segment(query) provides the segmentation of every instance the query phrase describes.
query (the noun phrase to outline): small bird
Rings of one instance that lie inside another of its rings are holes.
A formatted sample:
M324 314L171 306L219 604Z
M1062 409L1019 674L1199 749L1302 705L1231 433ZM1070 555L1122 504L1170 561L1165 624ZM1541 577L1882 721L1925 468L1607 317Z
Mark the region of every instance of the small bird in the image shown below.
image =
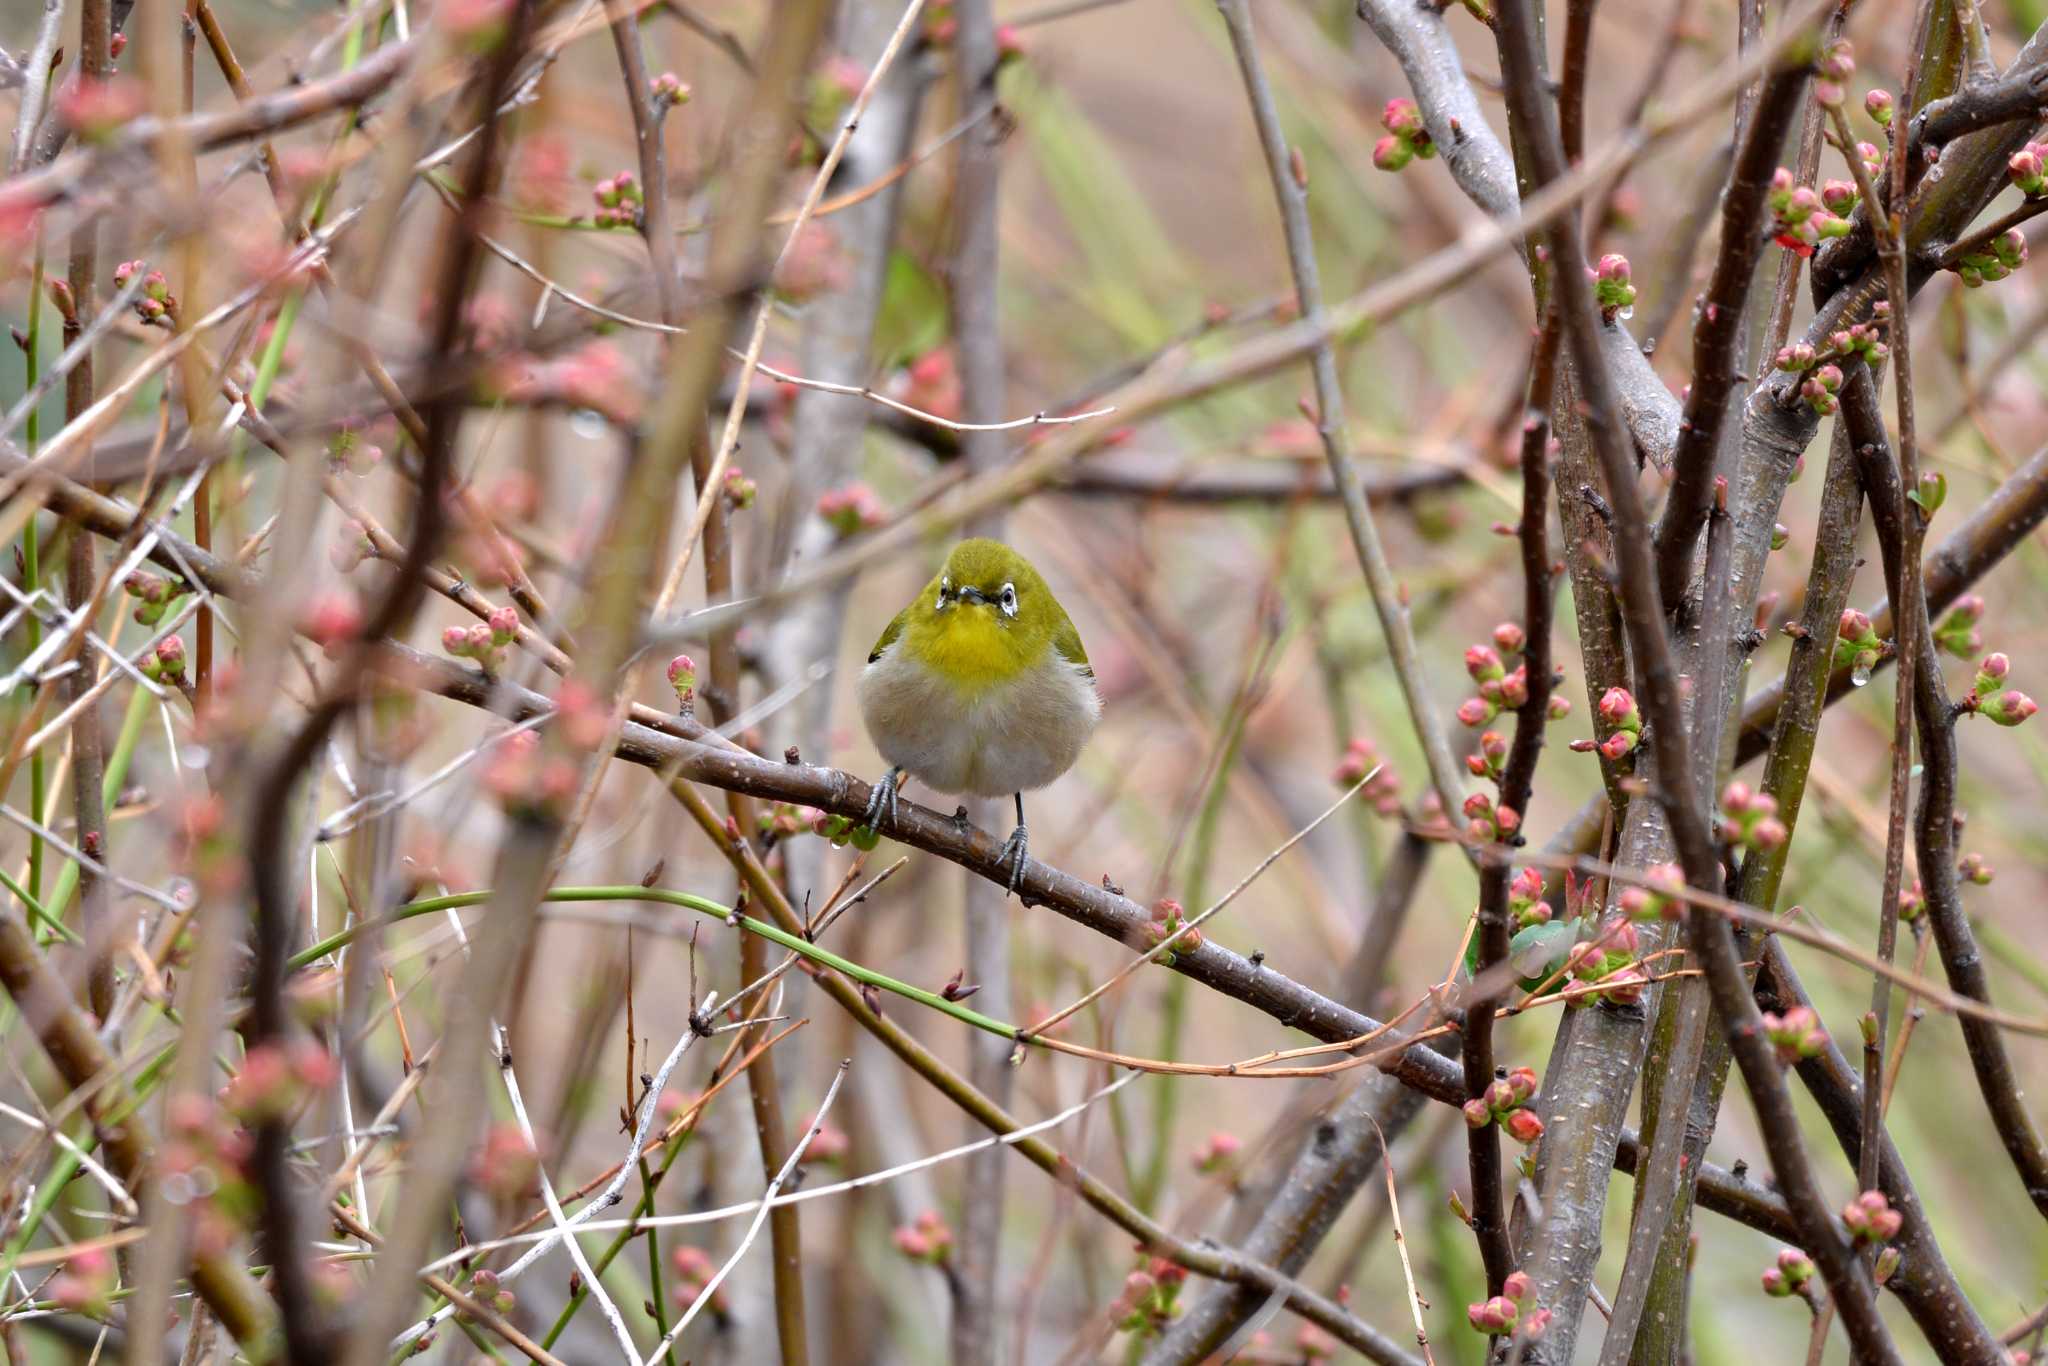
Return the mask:
M1010 865L1009 890L1018 890L1029 847L1022 792L1046 786L1072 766L1100 717L1101 703L1079 633L1038 572L1015 549L994 540L976 538L955 545L938 575L888 624L870 653L856 690L867 729L890 768L873 790L866 821L878 833L895 818L899 781L906 772L941 793L1015 797L1018 823L998 857Z

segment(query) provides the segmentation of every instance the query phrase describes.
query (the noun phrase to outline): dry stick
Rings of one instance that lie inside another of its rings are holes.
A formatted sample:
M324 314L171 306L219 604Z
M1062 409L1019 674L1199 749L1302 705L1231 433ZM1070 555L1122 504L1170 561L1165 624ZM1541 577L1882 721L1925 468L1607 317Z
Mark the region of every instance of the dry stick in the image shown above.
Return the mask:
M1597 316L1575 227L1566 222L1548 229L1558 303L1590 410L1588 422L1608 485L1623 620L1638 672L1663 803L1688 882L1701 889L1718 886L1721 868L1700 803L1687 721L1665 624L1635 468L1600 348ZM1690 935L1756 1107L1775 1173L1858 1350L1875 1364L1901 1361L1878 1312L1868 1268L1856 1259L1836 1227L1805 1153L1797 1118L1771 1048L1762 1036L1728 925L1721 917L1692 915ZM1544 101L1537 29L1529 0L1509 0L1497 14L1508 104L1530 139L1526 152L1536 184L1548 183L1565 173L1554 124Z
M1989 1005L1988 979L1967 918L1960 907L1953 849L1953 820L1957 759L1953 729L1957 716L1943 689L1930 638L1924 631L1916 642L1906 642L1921 655L1915 702L1925 767L1914 838L1927 911L1951 988L1964 997ZM1960 1021L1973 1071L1999 1136L2035 1208L2048 1215L2048 1153L2026 1107L2000 1031L1967 1014ZM1899 522L1906 505L1873 393L1861 375L1844 386L1844 410L1854 421L1858 457L1888 573L1896 583L1908 532Z
M1404 595L1387 558L1349 446L1347 410L1333 342L1326 334L1309 350L1316 400L1316 426L1397 679L1436 792L1446 813L1460 809L1464 788L1418 652ZM1323 298L1312 227L1308 214L1306 173L1287 144L1274 94L1259 57L1247 0L1219 0L1218 8L1226 26L1248 98L1282 223L1302 324L1325 333L1332 318Z
M1660 592L1667 606L1677 606L1691 579L1694 543L1710 509L1731 398L1738 388L1743 327L1762 249L1765 198L1787 128L1797 113L1807 77L1803 64L1776 70L1766 78L1747 124L1722 203L1721 244L1694 332L1694 375L1674 455L1675 477L1656 543ZM1686 1176L1684 1113L1691 1099L1709 1028L1705 983L1689 982L1678 988L1669 1058L1661 1070L1660 1104L1651 1111L1646 1091L1646 1126L1651 1147L1646 1172L1638 1178L1628 1248L1602 1350L1602 1366L1618 1366L1630 1360L1653 1282L1651 1268L1667 1236L1671 1213ZM1706 602L1726 603L1725 582L1709 571L1701 591Z
M1402 1267L1408 1300L1416 1330L1416 1340L1429 1366L1435 1366L1423 1316L1423 1302L1418 1290L1407 1250L1406 1239L1399 1211L1395 1177L1385 1136L1382 1132L1379 1136L1379 1146L1385 1173L1387 1193L1387 1204L1394 1241Z

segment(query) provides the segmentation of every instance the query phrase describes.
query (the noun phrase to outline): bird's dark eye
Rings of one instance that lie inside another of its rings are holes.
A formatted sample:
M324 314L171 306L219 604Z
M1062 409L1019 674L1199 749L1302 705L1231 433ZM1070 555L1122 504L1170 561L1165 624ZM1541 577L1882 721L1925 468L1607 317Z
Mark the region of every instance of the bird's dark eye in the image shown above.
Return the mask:
M1015 616L1017 611L1017 594L1013 584L1006 583L1001 590L1000 599L1000 606L1007 616Z
M945 607L953 593L953 589L949 577L942 577L937 596L935 607L941 609Z

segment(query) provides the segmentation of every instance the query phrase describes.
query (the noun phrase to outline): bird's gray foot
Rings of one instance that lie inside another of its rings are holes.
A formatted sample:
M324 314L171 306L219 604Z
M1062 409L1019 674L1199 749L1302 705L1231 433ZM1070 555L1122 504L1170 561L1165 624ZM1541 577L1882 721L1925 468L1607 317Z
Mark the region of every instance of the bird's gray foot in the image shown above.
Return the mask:
M1028 856L1028 834L1026 825L1020 822L999 851L997 862L999 868L1007 863L1011 866L1006 890L1018 894Z
M865 824L878 833L895 822L898 794L902 770L892 766L874 786L865 813Z

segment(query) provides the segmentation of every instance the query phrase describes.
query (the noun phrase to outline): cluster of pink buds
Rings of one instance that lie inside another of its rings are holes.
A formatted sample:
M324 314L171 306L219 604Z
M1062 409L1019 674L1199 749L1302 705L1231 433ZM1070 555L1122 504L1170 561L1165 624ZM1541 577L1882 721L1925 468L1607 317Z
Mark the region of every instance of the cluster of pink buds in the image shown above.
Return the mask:
M180 635L173 634L158 643L150 656L140 665L144 675L154 680L169 682L182 688L186 682L186 647Z
M1842 370L1834 363L1824 363L1809 372L1799 388L1800 397L1820 416L1830 416L1840 408L1838 395L1844 379Z
M506 648L517 638L518 620L516 608L504 606L492 610L484 622L467 627L453 626L444 629L441 642L445 651L456 657L474 659L486 673L496 674L502 665Z
M1766 793L1754 792L1745 782L1733 781L1724 790L1721 803L1724 814L1719 833L1723 841L1755 852L1777 849L1785 843L1789 833L1777 814L1778 807L1775 798Z
M184 595L185 587L180 581L162 576L146 570L138 570L131 573L123 583L124 592L139 600L133 619L140 624L151 625L158 623L176 600Z
M1462 811L1467 823L1467 833L1475 840L1487 842L1508 842L1516 835L1521 823L1521 815L1515 808L1503 805L1496 806L1492 798L1483 793L1473 793L1464 800Z
M473 1275L468 1290L471 1299L502 1316L511 1314L516 1309L517 1299L515 1293L504 1286L498 1273L488 1268L480 1268ZM454 1316L458 1323L474 1322L468 1311L458 1308Z
M331 649L355 638L363 627L362 605L353 590L345 588L320 592L306 605L297 622L297 629L324 649Z
M1829 1037L1812 1008L1797 1005L1781 1015L1765 1011L1760 1018L1765 1037L1772 1045L1780 1062L1787 1066L1820 1055L1827 1046Z
M540 1157L533 1143L516 1123L499 1122L488 1129L481 1144L471 1153L468 1165L469 1178L494 1199L506 1203L523 1200L537 1191L540 1172Z
M1967 594L1958 599L1932 631L1935 647L1959 658L1968 659L1976 658L1984 643L1980 628L1985 612L1985 600L1978 594Z
M530 730L513 733L493 746L486 761L481 780L483 785L509 813L536 815L555 811L573 796L578 782L577 765L568 755L550 750L544 751L537 733Z
M1604 320L1612 324L1617 318L1625 320L1632 316L1636 293L1631 281L1630 263L1626 257L1617 253L1609 253L1602 256L1596 268L1589 268L1589 274L1595 282L1595 296Z
M1498 1077L1489 1084L1482 1096L1467 1100L1462 1107L1468 1126L1476 1131L1496 1122L1511 1137L1525 1145L1535 1142L1544 1132L1543 1122L1527 1105L1538 1092L1538 1080L1533 1068L1522 1066Z
M1372 155L1373 163L1380 171L1397 172L1416 159L1429 159L1435 155L1436 149L1415 101L1404 97L1397 97L1387 101L1381 119L1388 133L1376 142Z
M1242 1148L1242 1141L1230 1132L1216 1131L1193 1155L1193 1170L1202 1175L1235 1175L1238 1155Z
M1874 88L1865 95L1864 106L1867 114L1881 127L1890 129L1895 111L1895 101L1890 91L1882 88Z
M381 445L365 440L362 432L353 426L343 425L329 437L327 452L330 462L354 475L366 475L381 464L385 453Z
M1885 1244L1896 1238L1903 1224L1903 1216L1891 1207L1887 1198L1881 1190L1865 1190L1845 1206L1842 1212L1842 1220L1853 1242L1860 1244Z
M108 78L79 77L66 81L56 95L54 103L58 117L87 143L105 142L124 125L141 115L147 106L146 92L140 83L128 77L119 75Z
M958 421L962 411L962 385L951 349L943 346L934 348L911 360L897 384L895 397L921 412L950 421Z
M1902 888L1899 895L1898 914L1901 921L1910 923L1919 919L1925 910L1925 893L1922 881L1916 878L1910 886Z
M1187 1275L1186 1269L1165 1258L1151 1257L1142 1268L1131 1272L1125 1279L1123 1291L1111 1309L1120 1330L1137 1334L1141 1339L1155 1336L1183 1310L1177 1299Z
M809 829L809 820L803 808L787 802L775 802L770 808L761 812L757 818L757 828L763 839L777 839L791 837L802 833Z
M1643 873L1643 885L1633 885L1623 888L1617 899L1617 907L1632 922L1682 919L1686 906L1686 883L1682 869L1676 864L1667 862L1651 866Z
M812 810L808 826L814 834L826 839L835 847L844 847L849 844L860 850L872 850L879 844L879 834L874 829L849 818L818 810Z
M436 23L455 44L474 54L486 53L495 49L508 34L513 7L512 0L441 0L433 12Z
M836 231L825 223L808 223L787 246L775 272L774 288L781 297L793 303L802 303L823 294L845 289L853 277L850 259Z
M71 1255L66 1261L64 1271L49 1281L44 1293L59 1307L70 1312L103 1319L112 1313L114 1293L119 1285L112 1255L105 1248L87 1247Z
M1762 1273L1762 1285L1766 1294L1776 1299L1808 1294L1816 1269L1812 1259L1800 1249L1785 1246L1780 1252L1774 1264Z
M2011 183L2024 194L2030 197L2048 194L2048 143L2029 142L2009 158L2008 167Z
M1496 731L1488 730L1480 736L1478 751L1467 756L1466 765L1473 776L1498 782L1503 778L1505 762L1509 751L1509 743L1506 737Z
M633 172L622 170L613 177L597 182L591 192L599 208L592 220L600 228L633 228L638 226L644 205L644 194Z
M1815 64L1814 93L1819 103L1828 108L1839 107L1846 99L1845 87L1855 74L1856 66L1852 45L1846 38L1838 38L1828 45Z
M1773 216L1776 242L1802 256L1810 256L1820 241L1845 235L1850 229L1849 222L1826 210L1819 193L1809 186L1799 185L1789 168L1778 167L1771 182L1768 199Z
M1543 899L1544 881L1542 871L1530 865L1516 874L1509 885L1509 909L1518 929L1549 922L1555 914L1550 904Z
M1467 647L1464 658L1467 673L1477 685L1477 695L1460 704L1456 714L1462 724L1475 729L1487 725L1504 711L1519 709L1529 700L1527 661L1508 669L1505 662L1523 654L1527 638L1521 626L1505 621L1494 628L1492 645L1481 643ZM1570 701L1553 692L1547 714L1548 720L1556 720L1570 714Z
M1333 771L1331 780L1341 789L1348 790L1372 774L1359 791L1360 799L1370 805L1379 816L1391 819L1401 815L1399 783L1391 765L1381 759L1372 741L1364 737L1354 737L1347 745L1343 756Z
M883 524L887 519L887 510L867 483L856 482L823 492L817 500L816 512L838 537L845 539Z
M737 466L731 466L725 473L722 492L727 503L733 510L743 510L752 506L758 494L758 484Z
M1992 864L1980 853L1972 851L1964 853L1957 865L1957 874L1960 880L1971 885L1982 886L1990 885L1993 880L1995 872Z
M2038 710L2036 703L2024 693L2002 686L2010 671L2010 662L2004 653L1993 653L1980 661L1971 691L1960 704L1961 711L1984 716L2002 726L2010 727L2022 724Z
M1980 251L1961 257L1955 268L1965 286L1973 288L2004 279L2025 263L2028 253L2027 239L2020 229L2012 228L1996 237Z
M832 1164L844 1159L851 1149L851 1141L846 1132L830 1124L818 1124L814 1115L806 1127L814 1130L807 1141L802 1160L807 1163Z
M688 102L691 97L691 87L680 79L673 71L664 71L650 80L649 87L650 103L657 118L665 114L668 110Z
M673 1295L678 1306L685 1309L695 1304L717 1275L718 1265L703 1249L685 1244L677 1248L671 1256L677 1280ZM715 1319L724 1320L731 1312L726 1292L722 1285L713 1292L707 1307Z
M302 1038L289 1046L269 1042L249 1049L240 1068L219 1097L227 1112L246 1124L288 1116L310 1096L331 1086L339 1072L331 1053L310 1039Z
M1835 330L1829 337L1830 354L1835 357L1859 356L1867 362L1874 364L1888 359L1889 349L1882 340L1883 322L1874 318L1871 322L1855 324L1848 328ZM1779 353L1780 368L1801 369L1809 367L1783 365L1787 351L1803 350L1803 343L1801 348L1787 348Z
M1860 684L1867 681L1871 671L1882 657L1889 652L1889 645L1877 636L1871 618L1855 608L1845 608L1841 615L1832 658L1832 668L1849 667L1852 681Z
M1147 948L1157 948L1180 931L1187 922L1182 904L1171 898L1162 898L1153 905L1150 918L1142 930ZM1204 938L1199 928L1188 930L1154 956L1154 961L1165 966L1173 966L1179 952L1193 952L1201 947Z
M1471 1328L1490 1336L1516 1336L1525 1341L1534 1341L1542 1336L1551 1318L1551 1310L1531 1307L1535 1290L1526 1272L1516 1271L1507 1276L1503 1283L1503 1293L1485 1301L1468 1305L1467 1316ZM1526 1306L1531 1309L1525 1316L1522 1312Z
M1627 688L1611 687L1603 695L1596 709L1599 723L1609 731L1606 738L1600 741L1582 740L1572 742L1570 748L1576 752L1598 752L1610 762L1617 762L1635 750L1641 739L1642 719L1635 700Z
M935 1210L925 1210L912 1224L899 1227L892 1233L892 1240L899 1251L912 1261L934 1266L944 1265L950 1258L954 1240L953 1232Z
M149 267L145 260L127 260L116 267L113 278L117 288L125 288L138 273L143 275L142 290L133 305L138 316L147 324L168 327L175 321L177 302L168 289L167 280L161 271Z
M1605 920L1594 937L1574 945L1566 958L1565 969L1575 985L1594 989L1574 993L1569 1002L1575 1007L1587 1007L1603 1001L1619 1006L1638 1004L1650 982L1635 958L1641 948L1636 924L1625 915L1614 915Z

